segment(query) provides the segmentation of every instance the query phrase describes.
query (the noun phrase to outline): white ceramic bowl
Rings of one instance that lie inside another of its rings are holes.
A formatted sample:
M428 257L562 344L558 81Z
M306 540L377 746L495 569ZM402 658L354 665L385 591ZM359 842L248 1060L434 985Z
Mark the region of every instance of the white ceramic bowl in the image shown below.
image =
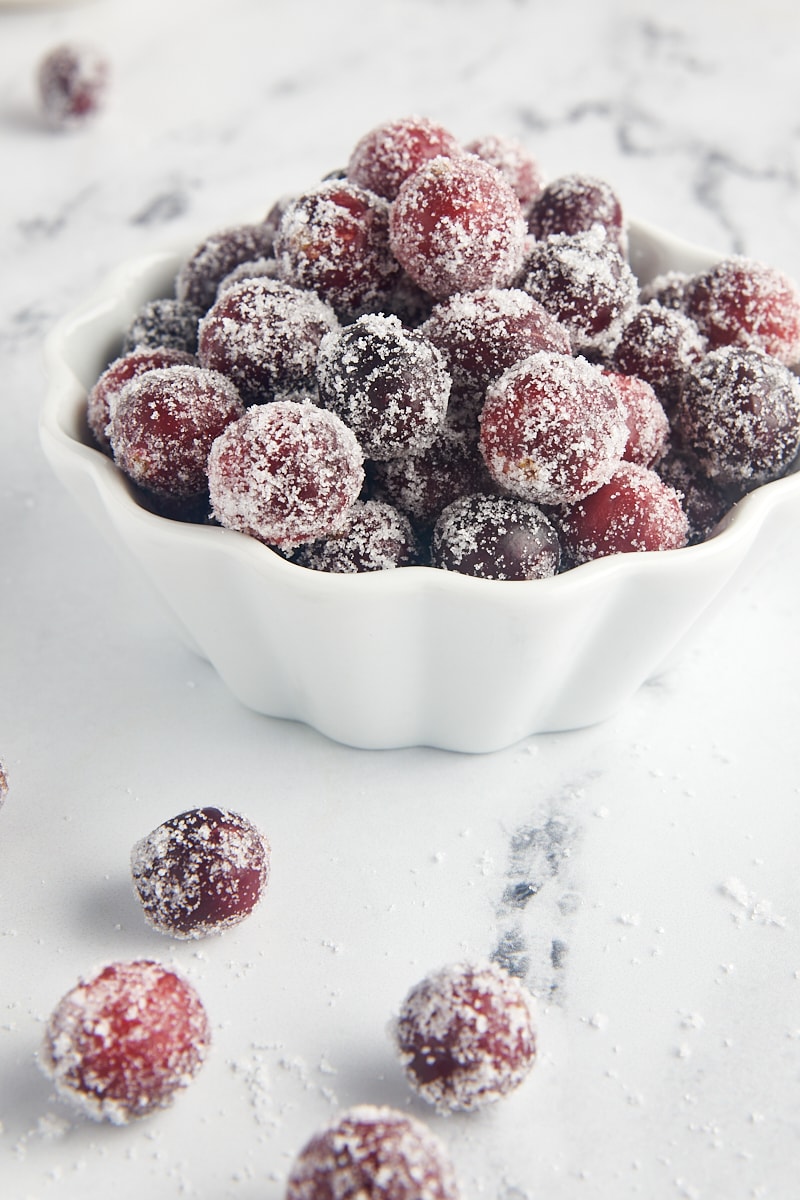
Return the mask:
M707 542L680 550L620 555L591 562L548 580L525 582L484 581L422 566L362 575L325 574L294 566L248 536L215 527L180 524L146 512L112 462L93 447L84 416L87 391L119 346L119 338L143 300L170 293L177 268L192 246L135 260L121 267L93 298L55 327L46 346L50 384L41 419L41 442L56 474L113 545L134 559L165 602L187 644L210 661L240 702L267 715L303 721L335 740L367 749L423 745L473 753L503 748L533 733L582 727L606 719L660 668L736 581L753 567L800 515L800 474L767 484L738 503ZM631 226L631 264L642 282L669 269L697 271L720 257L637 222Z

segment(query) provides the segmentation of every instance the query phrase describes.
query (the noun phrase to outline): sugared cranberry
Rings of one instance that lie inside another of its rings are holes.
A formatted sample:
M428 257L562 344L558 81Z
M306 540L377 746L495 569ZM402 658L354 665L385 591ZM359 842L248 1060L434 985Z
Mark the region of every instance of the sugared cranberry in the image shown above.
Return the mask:
M475 1110L501 1098L524 1082L536 1060L536 1041L531 998L521 981L495 964L478 965L460 963L435 971L410 990L402 1005L394 1030L397 1049L412 1088L441 1111Z
M288 1179L285 1200L458 1200L459 1194L452 1165L443 1145L422 1122L406 1114L387 1107L361 1105L345 1111L330 1125L313 1136L296 1157Z
M473 139L464 149L489 163L501 172L510 184L522 206L526 209L541 192L543 185L543 177L537 161L523 144L507 136L492 134Z
M435 306L421 331L441 352L456 385L480 391L510 367L539 350L570 354L569 334L542 305L527 293L518 289L502 289L492 288L454 295Z
M244 532L268 544L290 548L340 530L346 522L348 510L359 495L364 479L363 454L354 435L336 415L306 402L278 401L251 407L240 420L229 426L213 444L208 463L209 485L213 514L224 527Z
M560 560L560 546L557 531L541 510L529 502L513 498L481 494L463 497L450 505L440 514L433 531L432 558L434 566L479 578L516 581L547 578L557 573Z
M507 491L538 504L574 503L608 481L622 457L628 437L628 429L620 399L600 370L583 359L541 352L514 366L489 387L481 416L481 450L492 478Z
M61 1096L79 1105L88 1116L120 1125L168 1106L178 1091L189 1084L204 1061L210 1042L210 1027L202 1002L193 988L177 974L153 961L111 963L92 979L80 983L63 997L49 1019L40 1062Z
M518 199L500 171L472 155L456 158L435 158L405 181L391 207L390 234L393 253L410 276L426 291L439 300L454 293L486 287L505 287L515 278L521 266L524 247L525 225Z
M686 373L702 359L707 347L695 322L681 312L665 307L654 300L637 309L623 327L612 357L614 367L625 374L637 376L651 385L664 405L671 411L678 398Z
M421 451L432 444L443 425L451 383L440 352L420 333L405 329L397 317L369 313L342 330L326 335L321 344L316 371L321 403L339 416L356 434L366 457L374 459L391 458Z
M686 302L686 288L692 277L686 272L672 270L656 276L640 288L640 301L643 306L655 301L663 307L675 311L684 311Z
M250 914L262 896L269 877L270 849L266 838L248 819L236 813L212 807L187 811L165 822L135 844L130 858L134 885L148 923L160 932L180 938L195 938L223 931L238 924Z
M104 103L110 74L108 61L102 53L92 46L79 44L63 44L49 51L41 61L38 72L38 89L43 112L48 122L55 128L66 128L79 125L99 111Z
M688 542L695 545L709 537L718 523L731 507L733 499L707 477L689 457L672 449L656 464L655 469L662 480L678 493L689 523Z
M224 376L200 367L181 365L154 370L138 375L125 386L116 400L108 429L114 460L123 472L139 486L157 494L173 497L193 497L205 492L207 484L206 462L211 445L224 428L242 415L244 409L235 385Z
M108 438L108 426L112 410L123 388L135 377L151 370L181 365L196 365L197 361L193 354L183 351L161 347L151 348L141 347L123 354L113 361L103 372L90 390L87 400L87 421L90 429L99 446L106 451L110 449Z
M631 463L621 463L610 481L560 515L559 522L565 551L571 561L576 564L613 554L674 549L685 547L689 533L688 521L677 493L660 479L656 471Z
M246 404L268 402L276 392L300 388L312 381L320 342L326 333L338 327L338 321L332 309L315 294L276 280L251 279L224 290L199 325L198 355L201 364L231 377Z
M275 252L280 277L290 284L314 291L345 318L381 307L396 285L401 271L389 247L389 207L387 201L347 180L332 180L323 183L290 203L283 215L275 241Z
M201 309L187 302L171 298L150 301L141 306L130 323L123 338L122 352L127 353L138 348L157 348L162 347L179 350L192 355L196 354L197 347L198 325L203 313Z
M626 240L622 207L616 192L606 181L592 176L572 173L560 177L547 184L536 198L530 212L529 229L539 240L553 234L575 234L589 230L596 225L602 226L611 242L624 252Z
M428 118L411 116L392 121L372 129L355 146L347 167L347 177L356 184L390 201L394 199L404 181L430 159L441 156L456 157L462 153L457 140L446 128Z
M763 351L790 366L800 361L800 292L795 284L780 271L744 257L731 257L723 260L707 271L695 276L686 286L686 311L696 322L712 348L731 345Z
M265 222L240 225L224 229L213 234L200 243L178 272L175 284L176 298L192 304L205 312L215 301L219 283L240 263L272 257L274 230Z
M604 371L604 376L617 392L621 400L628 429L628 437L623 456L624 460L648 467L652 466L665 454L669 441L670 427L666 412L650 384L634 375L625 375L610 371Z
M611 353L618 340L623 326L634 310L638 296L638 286L629 266L613 242L609 241L598 226L575 235L554 234L533 245L525 262L523 288L542 304L569 332L574 350L604 359Z
M388 503L376 500L357 500L349 510L346 523L340 532L299 547L291 559L299 565L314 570L338 573L359 573L385 570L411 565L417 561L418 550L411 524L407 516Z
M794 459L800 446L800 381L786 366L760 352L727 345L709 353L702 362L686 379L673 419L673 424L682 448L691 452L707 475L721 485L741 485L748 488L779 477Z

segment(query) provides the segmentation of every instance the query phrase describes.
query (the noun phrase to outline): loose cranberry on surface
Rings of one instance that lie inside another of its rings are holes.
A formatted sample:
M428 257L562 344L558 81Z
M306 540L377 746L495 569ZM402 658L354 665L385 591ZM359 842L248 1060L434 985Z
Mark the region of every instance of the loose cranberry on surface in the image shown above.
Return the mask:
M103 53L91 46L79 44L64 44L54 48L46 54L39 65L38 76L39 97L45 117L54 128L77 127L99 112L104 103L109 79L109 64Z
M539 240L553 234L575 234L587 231L596 225L602 226L611 242L616 244L621 251L625 252L626 238L621 202L615 191L606 181L593 176L572 173L560 177L548 183L536 198L530 212L529 229Z
M410 1084L422 1097L443 1112L476 1110L501 1098L519 1086L529 1074L536 1060L536 1039L531 998L521 981L493 963L482 965L458 963L432 973L410 990L403 1003L394 1028L396 1046Z
M156 494L171 497L195 497L205 492L207 485L207 459L212 443L227 426L242 415L244 408L235 385L223 375L197 366L178 366L148 371L136 376L122 390L116 401L109 425L109 437L115 462L134 483Z
M387 1107L361 1105L348 1110L327 1127L314 1135L297 1156L290 1173L285 1194L286 1200L458 1200L459 1194L452 1165L443 1145L422 1122L406 1114Z
M293 555L291 560L299 565L310 569L335 573L363 573L413 565L418 559L418 549L410 521L407 516L388 503L376 500L357 500L349 511L346 524L339 532L302 546Z
M104 370L90 391L87 400L87 422L94 437L101 449L110 450L108 427L112 409L124 386L138 375L154 369L182 365L198 365L195 356L188 352L162 347L139 347L118 357Z
M366 457L374 459L391 458L419 452L430 446L443 426L451 384L441 354L421 333L405 329L397 317L368 313L342 330L326 335L321 344L316 371L321 403L342 418L357 436Z
M364 479L363 454L354 435L336 415L309 403L286 400L250 407L242 418L228 427L212 446L208 464L209 487L213 513L222 526L243 532L267 544L289 549L338 531L346 524L348 511L359 495Z
M71 1101L92 1118L120 1125L168 1106L178 1092L191 1082L205 1059L211 1041L210 1027L202 1002L191 985L174 972L155 962L145 960L110 964L91 979L78 983L57 1005L48 1022L40 1062L61 1096Z
M205 312L215 301L219 284L239 264L272 257L275 230L266 222L238 225L224 229L212 234L201 242L178 272L175 283L176 298L198 307Z
M363 136L353 150L347 168L347 177L356 184L390 201L396 197L403 182L429 160L436 157L458 157L462 152L457 139L441 125L425 117L410 116L385 123L373 129Z
M405 270L424 289L438 300L457 292L510 285L521 267L525 241L525 224L518 199L499 170L471 155L453 159L439 157L432 160L405 181L390 209L390 235L392 251Z
M686 545L689 534L689 525L678 494L662 480L655 471L632 463L622 463L614 474L611 480L580 502L559 515L559 524L565 551L570 560L575 564L610 555L643 551L677 549Z
M557 573L560 560L560 546L557 532L551 522L537 506L519 499L481 494L459 498L440 514L433 531L432 558L434 566L478 578L515 581L548 578Z
M736 256L723 260L707 271L693 277L686 287L686 311L696 322L712 348L728 345L737 345L748 349L761 350L790 366L800 361L800 292L793 281L776 269L744 257Z
M508 492L538 504L574 503L607 481L620 461L628 439L628 429L620 399L599 368L582 359L540 352L509 369L488 389L481 417L480 447L491 477Z
M347 180L330 180L303 194L288 205L282 217L275 241L275 252L280 278L296 287L313 290L342 316L347 318L384 306L384 301L392 294L400 276L400 269L391 252L389 241L389 207L387 201Z
M507 136L493 134L480 137L467 144L463 149L489 163L501 172L510 184L524 209L528 207L542 191L543 181L541 170L536 160L523 144Z
M624 460L648 467L653 466L666 452L669 442L670 428L667 415L654 390L647 382L634 375L626 375L606 370L603 375L617 392L622 403L628 428L628 438L623 456Z
M148 923L157 931L179 938L195 938L223 931L240 923L252 912L266 888L269 876L270 851L267 839L247 818L227 810L210 807L186 811L162 824L134 845L130 859L134 885Z
M8 775L6 770L2 761L0 761L0 807L8 794L9 788Z

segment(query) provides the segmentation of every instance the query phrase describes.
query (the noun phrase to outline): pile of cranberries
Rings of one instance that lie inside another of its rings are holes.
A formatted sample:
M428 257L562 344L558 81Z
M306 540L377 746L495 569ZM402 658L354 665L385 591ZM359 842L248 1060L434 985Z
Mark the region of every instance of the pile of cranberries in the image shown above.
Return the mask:
M620 200L606 181L574 173L545 183L535 159L516 141L494 135L463 145L431 119L408 117L372 129L355 147L346 166L299 195L276 203L261 222L218 231L200 244L178 273L173 295L145 305L126 332L122 354L106 369L89 396L88 421L97 443L113 456L146 505L171 518L208 521L245 533L307 568L340 572L370 571L421 563L486 579L541 579L605 554L677 548L705 538L736 499L788 471L800 449L800 384L791 369L800 361L800 291L780 272L737 256L693 276L671 273L640 288L627 259L627 231Z

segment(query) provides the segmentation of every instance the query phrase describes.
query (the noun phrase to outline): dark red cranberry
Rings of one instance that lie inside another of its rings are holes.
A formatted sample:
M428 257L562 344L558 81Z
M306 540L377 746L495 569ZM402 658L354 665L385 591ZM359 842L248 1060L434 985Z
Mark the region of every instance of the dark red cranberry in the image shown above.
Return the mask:
M521 981L493 963L482 966L460 963L435 971L410 990L403 1003L395 1027L396 1045L410 1084L421 1096L442 1111L475 1110L506 1095L525 1081L536 1060L536 1042L531 998Z
M250 535L265 543L289 549L339 530L346 524L348 511L361 492L364 477L362 452L354 435L336 415L309 403L277 401L249 408L241 419L228 427L214 443L208 461L209 486L213 513L221 525Z
M419 553L412 527L407 516L388 503L376 500L357 501L350 508L345 526L335 534L300 547L292 556L292 561L309 569L338 573L359 573L377 571L412 565L417 562Z
M211 807L187 811L165 822L135 844L130 858L133 882L148 923L160 932L180 938L194 938L223 931L238 924L250 914L262 896L269 878L270 849L266 838L247 818L230 811Z
M182 365L197 365L197 359L190 353L169 348L159 347L151 348L141 347L126 353L113 361L100 376L90 391L87 400L87 421L90 429L99 446L106 451L110 450L108 438L108 426L112 409L125 385L137 376L154 369Z
M210 1027L202 1002L193 988L177 974L153 961L112 963L91 979L80 983L63 997L49 1019L40 1063L61 1096L79 1105L88 1116L120 1125L168 1106L178 1091L187 1086L202 1065L210 1043Z
M192 304L205 311L215 302L219 283L239 264L272 257L274 237L274 230L267 222L233 226L212 234L199 245L178 272L175 287L177 298Z
M64 44L51 49L40 62L38 73L38 89L43 112L48 122L55 128L78 126L98 112L104 104L110 74L108 61L100 51L90 45Z
M571 173L558 178L547 184L536 198L530 212L529 229L539 240L553 234L575 234L589 230L595 225L602 226L611 242L621 250L625 250L624 218L621 203L615 191L606 181L593 176Z
M692 277L688 273L675 270L671 270L655 277L640 288L640 301L643 306L655 301L663 307L675 311L684 311L686 302L686 287Z
M129 325L123 338L122 352L127 353L138 348L157 348L161 347L180 350L195 356L197 348L198 325L203 313L198 307L174 298L165 298L147 302L140 307Z
M430 159L441 156L455 157L462 153L458 141L447 129L426 117L409 116L383 124L368 132L355 146L347 168L347 177L356 184L390 201L394 199L404 181Z
M666 413L653 388L647 382L634 375L626 375L610 371L604 371L604 376L617 392L622 404L628 429L628 438L623 456L624 460L648 467L652 466L663 456L669 443L670 427Z
M732 498L710 480L688 456L672 449L656 464L655 469L664 482L678 493L689 523L688 540L691 545L703 541L711 535L715 527L731 507L736 497Z
M538 504L575 503L607 481L620 461L628 438L628 429L619 396L599 369L583 359L541 352L514 366L489 387L481 416L481 450L492 478L507 491Z
M342 330L327 335L321 345L316 369L320 402L339 416L356 434L366 457L374 459L392 458L420 452L432 444L443 425L451 383L440 352L420 333L405 329L397 317L369 313Z
M517 276L523 258L525 226L519 201L503 176L493 166L470 154L461 158L435 158L406 180L391 207L390 236L394 255L414 281L438 300L457 292L487 287L505 287Z
M706 343L695 323L682 312L667 308L654 300L636 310L624 326L612 357L613 366L624 374L637 376L651 385L664 405L671 411L677 401L686 373L701 360L706 350Z
M686 311L696 322L712 348L729 345L764 351L787 365L792 365L800 360L800 290L780 271L744 257L731 257L723 260L707 271L695 276L686 286Z
M656 471L631 463L622 463L609 481L584 499L560 514L559 521L565 553L576 564L613 554L674 549L685 547L689 533L688 521L677 493L660 479Z
M385 200L347 180L331 180L302 195L288 205L283 215L275 241L275 252L280 277L296 287L313 290L345 318L383 307L384 299L392 294L399 278L400 269L391 252L389 242L389 207Z
M501 135L494 134L482 136L465 145L466 152L474 154L500 171L508 181L524 209L528 208L542 190L543 186L542 172L537 161L523 144L511 138Z
M433 566L479 578L516 581L547 578L557 573L560 561L560 545L556 529L540 509L529 502L513 498L483 494L463 497L452 503L440 514L433 531L432 558Z
M115 461L122 471L139 486L157 494L174 497L191 497L203 494L207 486L206 462L213 440L231 423L242 415L244 408L234 384L224 376L200 367L179 365L150 371L136 376L123 389L116 401L109 426L109 437Z
M296 1157L287 1182L285 1200L458 1200L459 1194L452 1165L443 1145L422 1122L404 1113L385 1107L362 1105L346 1111L330 1125L313 1136Z

